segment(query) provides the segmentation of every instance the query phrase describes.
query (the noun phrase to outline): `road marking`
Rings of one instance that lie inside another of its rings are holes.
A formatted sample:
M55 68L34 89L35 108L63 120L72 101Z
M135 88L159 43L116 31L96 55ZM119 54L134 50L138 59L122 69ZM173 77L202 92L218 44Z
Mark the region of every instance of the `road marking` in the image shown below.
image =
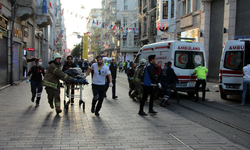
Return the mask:
M174 138L187 147L192 150L194 150L194 149L185 143L175 136L172 134L170 133L168 134Z

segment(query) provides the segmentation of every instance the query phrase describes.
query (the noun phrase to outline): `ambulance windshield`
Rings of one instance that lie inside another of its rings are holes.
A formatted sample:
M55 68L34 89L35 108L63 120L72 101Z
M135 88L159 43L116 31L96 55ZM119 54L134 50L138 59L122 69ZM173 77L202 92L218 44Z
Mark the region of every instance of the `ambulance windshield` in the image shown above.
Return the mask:
M224 68L235 70L242 70L243 66L243 52L241 51L227 51L225 55L224 64Z
M204 56L202 52L186 51L176 51L175 53L175 57L174 66L178 68L185 69L195 69L193 68L197 67L197 63L201 63L202 66L204 66Z

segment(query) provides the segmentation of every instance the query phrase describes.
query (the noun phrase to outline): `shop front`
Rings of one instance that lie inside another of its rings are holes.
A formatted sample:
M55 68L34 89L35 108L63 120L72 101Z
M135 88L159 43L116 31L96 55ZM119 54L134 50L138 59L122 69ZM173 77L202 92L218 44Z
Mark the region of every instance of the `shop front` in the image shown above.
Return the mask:
M8 44L8 33L7 28L8 20L4 17L1 14L0 16L0 88L7 85L8 83L8 52L7 48Z
M13 42L14 40L13 49L13 62L12 60L13 66L13 81L15 82L21 80L19 79L23 79L23 60L22 39L23 37L22 28L20 24L14 23L14 33Z

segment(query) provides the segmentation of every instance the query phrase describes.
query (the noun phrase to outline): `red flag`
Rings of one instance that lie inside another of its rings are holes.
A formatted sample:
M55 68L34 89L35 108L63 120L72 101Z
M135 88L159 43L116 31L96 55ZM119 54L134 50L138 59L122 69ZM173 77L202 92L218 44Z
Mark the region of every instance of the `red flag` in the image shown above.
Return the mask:
M90 38L92 37L88 35L89 39Z
M105 24L105 28L107 25L108 24Z
M98 39L98 36L96 36L96 39Z
M62 12L61 17L63 15L64 11L64 9L62 9Z
M97 20L97 24L98 26L98 22Z
M53 9L52 4L51 2L50 5L51 9Z
M115 26L116 27L115 25L112 30L115 30Z

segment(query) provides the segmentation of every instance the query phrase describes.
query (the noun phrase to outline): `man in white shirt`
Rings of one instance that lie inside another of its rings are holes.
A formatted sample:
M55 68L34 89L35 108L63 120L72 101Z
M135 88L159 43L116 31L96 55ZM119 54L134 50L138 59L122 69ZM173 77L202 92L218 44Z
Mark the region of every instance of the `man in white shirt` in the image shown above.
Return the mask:
M99 112L102 106L102 104L106 90L105 83L105 77L108 76L110 82L109 85L110 86L112 87L113 86L112 82L112 78L111 73L108 67L109 66L104 65L103 60L101 56L98 56L96 57L97 63L92 64L91 68L88 69L86 73L86 76L88 76L93 69L94 73L92 81L92 87L93 95L91 112L94 113L95 113L96 116L99 116ZM96 104L96 102L97 103L97 107ZM98 104L97 102L98 101Z
M250 59L248 59L246 60L247 66L243 67L243 81L244 79L243 86L242 100L242 104L241 104L242 106L245 105L245 100L247 92L248 93L250 93Z

